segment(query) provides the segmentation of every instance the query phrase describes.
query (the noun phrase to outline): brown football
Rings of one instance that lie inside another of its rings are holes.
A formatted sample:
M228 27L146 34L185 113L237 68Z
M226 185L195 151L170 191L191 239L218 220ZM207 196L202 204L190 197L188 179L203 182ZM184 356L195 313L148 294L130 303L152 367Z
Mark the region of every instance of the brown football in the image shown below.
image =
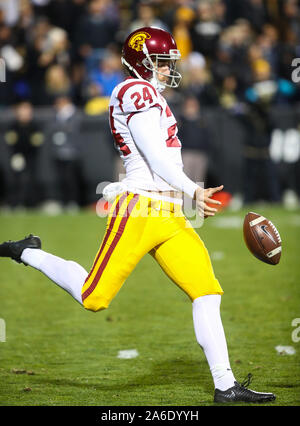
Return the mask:
M273 265L279 264L282 249L281 244L281 239L278 231L272 222L257 213L249 212L245 217L243 227L244 240L249 250L255 257L264 262Z

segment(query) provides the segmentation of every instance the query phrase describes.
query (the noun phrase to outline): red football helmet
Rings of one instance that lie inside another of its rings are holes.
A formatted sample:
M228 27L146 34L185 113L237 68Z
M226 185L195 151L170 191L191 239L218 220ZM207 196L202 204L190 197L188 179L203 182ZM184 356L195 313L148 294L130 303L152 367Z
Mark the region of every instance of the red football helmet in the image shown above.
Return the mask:
M147 80L152 82L159 88L164 89L165 86L172 87L178 87L181 79L181 74L176 69L176 62L181 56L174 39L170 33L162 29L153 27L143 27L132 32L127 38L123 46L121 62L138 78ZM165 74L157 70L158 65L167 62L170 70L170 74ZM161 81L156 78L158 74L168 77L165 81Z

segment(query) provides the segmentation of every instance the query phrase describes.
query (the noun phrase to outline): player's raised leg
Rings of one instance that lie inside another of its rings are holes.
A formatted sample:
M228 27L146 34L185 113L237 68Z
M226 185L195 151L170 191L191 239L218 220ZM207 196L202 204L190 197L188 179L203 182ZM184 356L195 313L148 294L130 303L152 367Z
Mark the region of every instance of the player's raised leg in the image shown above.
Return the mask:
M82 304L81 294L81 290L88 273L82 266L75 262L67 260L46 252L41 249L41 241L39 237L31 235L19 241L9 241L5 242L0 245L0 257L9 257L19 263L23 263L27 266L28 265L42 272L55 283L72 295L75 300Z
M134 193L124 192L117 197L110 210L106 230L102 243L89 273L78 263L60 258L41 249L41 242L39 237L29 236L23 240L6 242L0 245L0 257L9 257L19 262L29 265L43 273L55 283L69 293L82 305L88 310L97 311L106 309L138 262L155 244L152 232L145 232L148 223L147 212L152 200Z
M147 215L140 214L143 210L143 201L146 209L148 203L147 198L131 193L126 192L116 198L115 209L108 223L106 233L88 276L82 288L82 297L84 308L94 311L99 311L107 308L139 261L151 248L152 242L151 238L145 238L147 225Z
M41 249L41 241L39 237L31 235L19 241L7 241L0 245L0 257L9 257L18 262L32 267L40 271L60 287L66 291L77 301L86 308L95 311L106 308L123 283L126 277L135 265L135 260L140 258L131 252L137 247L137 241L130 241L126 240L124 245L125 228L131 228L131 222L128 227L129 218L133 208L138 200L138 196L127 192L117 197L111 208L107 223L107 228L100 248L97 254L93 265L89 273L78 263L58 257ZM141 234L138 233L130 233L137 236Z

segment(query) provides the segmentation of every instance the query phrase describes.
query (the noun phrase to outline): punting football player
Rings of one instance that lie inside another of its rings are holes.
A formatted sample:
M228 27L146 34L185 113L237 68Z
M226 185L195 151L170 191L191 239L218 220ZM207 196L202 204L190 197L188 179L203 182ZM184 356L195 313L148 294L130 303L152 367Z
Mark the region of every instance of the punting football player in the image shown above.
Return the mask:
M176 120L162 94L165 87L177 88L182 77L175 68L176 61L181 57L171 33L150 26L132 32L124 43L121 60L129 76L112 91L109 109L109 119L112 134L126 169L126 176L124 180L109 185L104 191L106 197L112 204L108 217L105 235L89 272L75 262L65 260L42 250L39 237L31 235L23 240L4 242L0 247L0 257L10 257L16 261L36 268L69 293L85 308L92 311L100 311L107 308L139 261L145 254L150 253L171 280L183 290L192 302L193 323L197 341L204 351L214 382L214 402L244 401L249 402L262 402L274 400L276 395L252 391L237 381L231 369L225 336L220 315L220 304L223 291L214 274L209 255L203 242L183 213L182 206L183 194L195 200L198 214L204 218L215 215L218 201L211 198L214 193L222 190L223 186L205 189L189 179L183 171L181 155L181 143L177 136Z

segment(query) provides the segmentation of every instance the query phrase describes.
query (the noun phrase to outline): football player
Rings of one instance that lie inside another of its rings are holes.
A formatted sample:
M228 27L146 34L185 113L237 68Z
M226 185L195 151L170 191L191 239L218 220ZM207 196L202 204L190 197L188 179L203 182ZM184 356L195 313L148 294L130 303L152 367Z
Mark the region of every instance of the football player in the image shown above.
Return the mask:
M250 390L246 385L237 382L231 369L220 312L222 289L214 274L209 255L203 242L182 211L182 200L183 194L195 200L198 214L204 218L215 215L219 202L211 198L213 194L223 189L223 185L213 188L204 189L184 175L181 157L181 143L177 136L177 126L175 118L162 94L166 87L177 88L182 77L176 69L176 61L180 59L180 53L171 34L161 29L146 26L129 34L123 46L122 61L129 76L113 90L109 107L109 119L112 134L126 169L126 176L124 180L109 185L104 191L105 198L112 203L103 240L89 272L73 261L68 261L42 250L40 238L32 235L20 241L9 241L0 245L0 256L9 257L39 270L68 292L88 310L99 311L106 309L138 262L145 254L150 253L171 280L181 288L191 300L194 328L197 341L204 351L212 376L215 388L214 402L262 402L274 400L276 396L271 393L261 393Z

